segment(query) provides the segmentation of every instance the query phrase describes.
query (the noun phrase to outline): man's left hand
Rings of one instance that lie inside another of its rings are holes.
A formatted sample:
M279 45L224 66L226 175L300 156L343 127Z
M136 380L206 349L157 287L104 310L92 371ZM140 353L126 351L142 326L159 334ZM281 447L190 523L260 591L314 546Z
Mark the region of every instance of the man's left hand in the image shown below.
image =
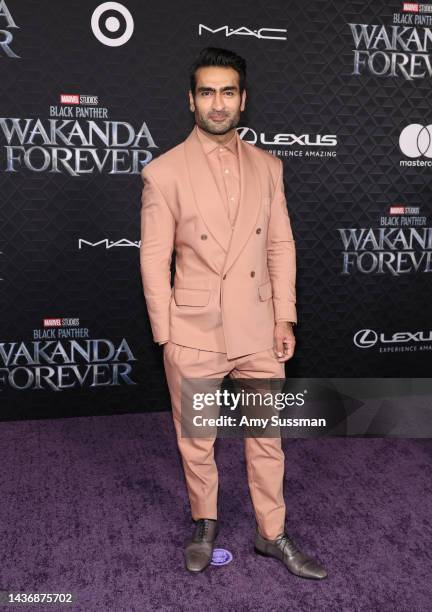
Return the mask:
M293 357L296 342L291 322L281 321L275 323L274 340L274 349L278 362L284 362Z

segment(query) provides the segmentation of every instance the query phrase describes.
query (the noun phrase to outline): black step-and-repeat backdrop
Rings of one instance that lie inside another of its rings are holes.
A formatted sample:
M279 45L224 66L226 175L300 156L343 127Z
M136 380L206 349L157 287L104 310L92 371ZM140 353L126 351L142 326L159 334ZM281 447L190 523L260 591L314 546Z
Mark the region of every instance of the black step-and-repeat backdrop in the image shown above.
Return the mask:
M287 377L430 377L432 341L431 316L432 14L432 3L330 0L257 2L235 0L181 2L126 0L122 2L25 0L0 0L0 158L1 220L0 419L36 418L169 409L169 401L160 348L153 343L143 295L139 268L141 168L153 158L185 139L194 125L188 105L189 66L202 47L209 45L233 49L248 61L248 98L239 129L242 138L284 160L285 190L297 248L298 323L296 356L287 363Z

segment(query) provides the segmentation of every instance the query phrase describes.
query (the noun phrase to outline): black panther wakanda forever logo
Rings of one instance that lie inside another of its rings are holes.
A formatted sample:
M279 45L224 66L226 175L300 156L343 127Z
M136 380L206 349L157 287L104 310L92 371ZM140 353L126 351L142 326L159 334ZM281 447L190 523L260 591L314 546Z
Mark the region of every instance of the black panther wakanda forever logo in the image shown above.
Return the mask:
M55 339L29 342L0 342L0 391L10 388L18 391L35 390L63 391L69 389L108 387L138 384L131 379L133 362L137 361L125 337L117 344L110 340L102 338L59 339L57 330L51 330Z

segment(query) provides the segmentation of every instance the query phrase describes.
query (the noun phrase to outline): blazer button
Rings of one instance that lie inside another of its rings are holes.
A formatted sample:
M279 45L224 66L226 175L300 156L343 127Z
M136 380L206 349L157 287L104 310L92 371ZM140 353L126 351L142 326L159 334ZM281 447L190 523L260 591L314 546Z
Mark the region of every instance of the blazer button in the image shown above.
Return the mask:
M202 234L201 237L202 240L206 240L207 239L207 235L206 234Z
M224 274L222 278L223 278L224 281L226 278L226 274Z
M255 271L251 271L250 274L251 277L254 277L255 275Z
M257 228L256 230L256 234L260 234L261 232L261 228Z

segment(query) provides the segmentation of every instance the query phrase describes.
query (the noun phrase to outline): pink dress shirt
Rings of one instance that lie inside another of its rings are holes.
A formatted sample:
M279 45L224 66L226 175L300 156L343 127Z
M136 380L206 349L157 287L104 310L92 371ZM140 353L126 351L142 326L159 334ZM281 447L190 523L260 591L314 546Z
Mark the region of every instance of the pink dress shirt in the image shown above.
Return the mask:
M240 195L240 178L239 161L237 147L236 133L234 132L230 140L222 146L213 140L202 130L196 125L195 127L197 134L207 158L210 167L224 204L226 212L233 228L235 223L238 207Z

